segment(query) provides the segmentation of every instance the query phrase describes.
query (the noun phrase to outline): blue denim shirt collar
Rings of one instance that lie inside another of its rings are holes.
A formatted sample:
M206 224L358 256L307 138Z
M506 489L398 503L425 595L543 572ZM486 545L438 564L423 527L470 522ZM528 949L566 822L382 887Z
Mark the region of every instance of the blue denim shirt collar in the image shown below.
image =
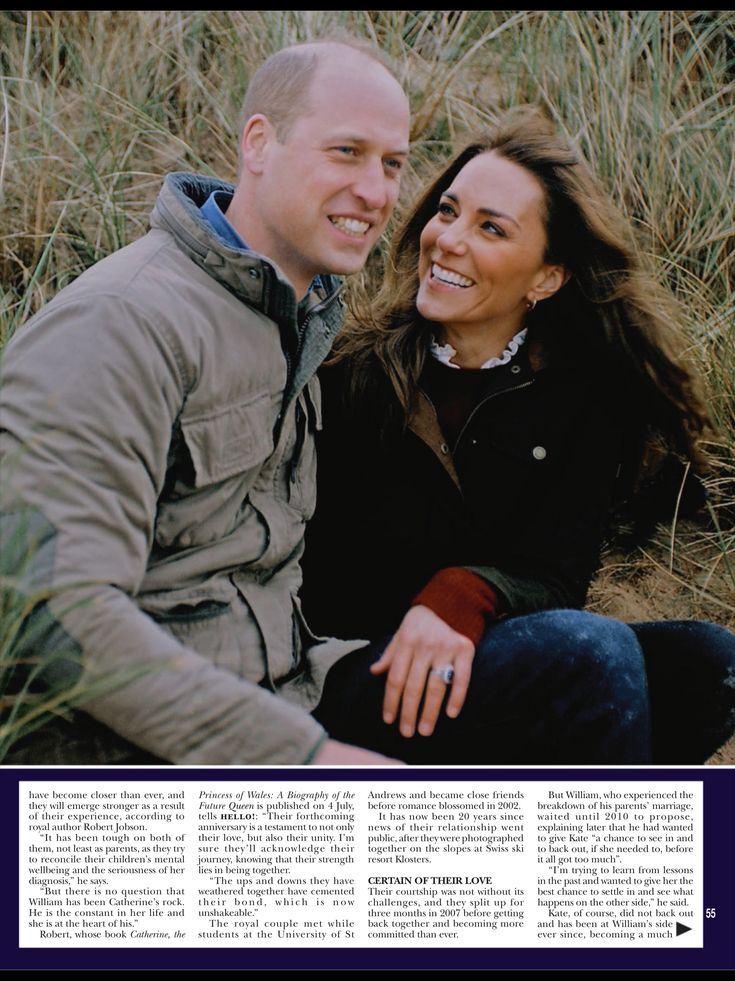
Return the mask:
M224 211L232 199L232 195L223 190L215 190L209 196L200 209L202 214L219 238L229 247L245 251L251 251L249 247L226 217ZM323 285L318 275L310 284L308 292Z
M209 223L217 235L230 247L245 251L251 251L234 227L225 216L224 211L232 199L232 195L222 190L215 190L209 196L201 208L202 215Z

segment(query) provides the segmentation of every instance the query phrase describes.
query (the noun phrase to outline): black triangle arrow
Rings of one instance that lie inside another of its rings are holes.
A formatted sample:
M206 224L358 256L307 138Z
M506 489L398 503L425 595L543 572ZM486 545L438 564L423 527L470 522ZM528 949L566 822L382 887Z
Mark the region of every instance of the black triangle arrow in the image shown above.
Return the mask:
M693 929L677 921L676 922L676 936L689 932Z

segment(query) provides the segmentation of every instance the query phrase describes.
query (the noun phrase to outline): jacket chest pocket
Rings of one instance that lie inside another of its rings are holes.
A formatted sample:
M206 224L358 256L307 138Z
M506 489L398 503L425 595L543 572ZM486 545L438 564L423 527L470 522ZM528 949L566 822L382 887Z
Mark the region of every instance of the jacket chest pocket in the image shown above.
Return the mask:
M516 433L510 430L499 433L478 433L465 439L461 454L456 461L466 499L473 502L481 511L504 515L508 518L521 513L541 495L547 495L566 468L565 454L556 435L538 426L527 431Z
M268 392L232 405L196 415L182 416L180 437L169 466L170 479L158 505L155 533L156 543L162 548L202 546L221 539L246 521L248 509L247 497L262 467L273 451L272 418L272 399ZM255 528L260 541L263 531Z

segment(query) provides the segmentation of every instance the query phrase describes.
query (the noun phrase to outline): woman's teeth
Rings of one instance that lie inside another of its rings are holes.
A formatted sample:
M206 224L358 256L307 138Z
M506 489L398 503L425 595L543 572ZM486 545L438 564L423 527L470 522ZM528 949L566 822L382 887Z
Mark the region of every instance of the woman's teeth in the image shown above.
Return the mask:
M459 274L441 267L434 262L431 267L431 271L432 277L445 284L457 287L466 288L473 285L473 281Z

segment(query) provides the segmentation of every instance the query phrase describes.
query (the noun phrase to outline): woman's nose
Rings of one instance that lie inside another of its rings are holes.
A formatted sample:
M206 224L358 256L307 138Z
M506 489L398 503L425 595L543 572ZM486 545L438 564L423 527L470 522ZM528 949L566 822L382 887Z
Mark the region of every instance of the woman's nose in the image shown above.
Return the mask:
M466 249L466 243L465 230L456 222L449 227L444 229L437 237L436 242L439 248L444 252L455 254L462 254Z

